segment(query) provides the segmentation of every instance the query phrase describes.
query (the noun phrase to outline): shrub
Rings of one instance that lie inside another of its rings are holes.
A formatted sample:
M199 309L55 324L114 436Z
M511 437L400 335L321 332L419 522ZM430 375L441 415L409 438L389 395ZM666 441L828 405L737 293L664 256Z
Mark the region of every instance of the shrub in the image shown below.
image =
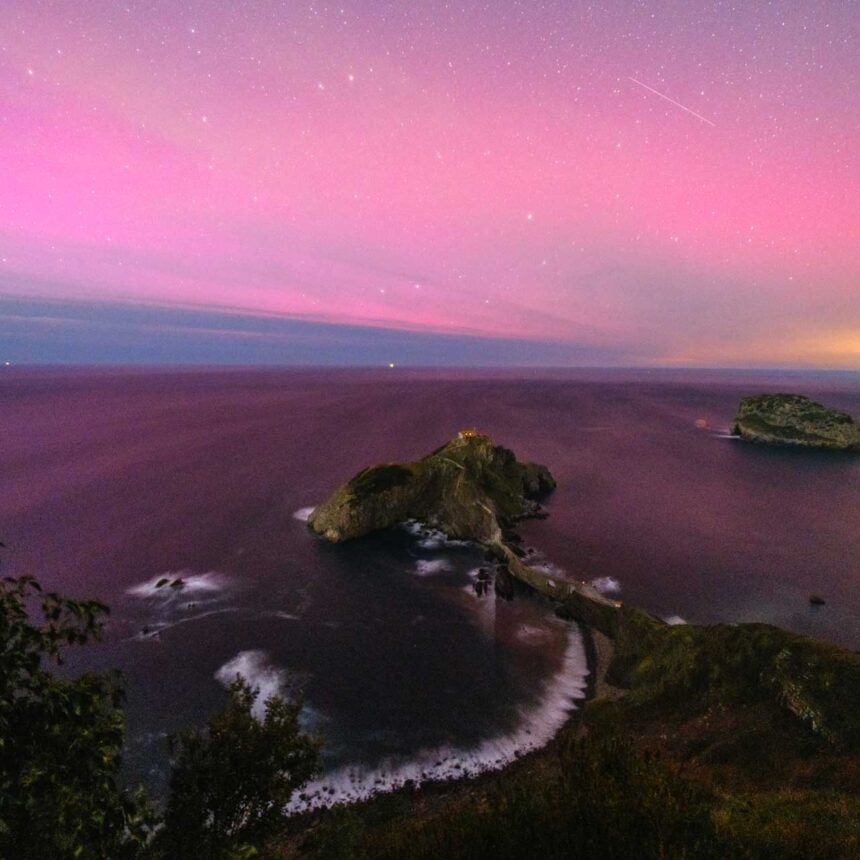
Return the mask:
M49 665L62 663L62 648L82 644L100 636L107 607L96 601L78 601L44 591L33 577L0 579L0 857L78 859L135 856L145 841L149 813L141 797L123 793L117 786L124 732L123 687L119 674L85 674L75 678L63 678L50 671Z
M265 702L265 714L260 720L252 713L259 693L238 676L230 688L225 706L211 718L204 730L196 729L171 737L170 742L173 764L162 844L170 857L218 857L233 856L245 846L257 842L283 820L285 808L295 790L306 782L318 769L319 741L301 730L298 720L301 703L273 695Z

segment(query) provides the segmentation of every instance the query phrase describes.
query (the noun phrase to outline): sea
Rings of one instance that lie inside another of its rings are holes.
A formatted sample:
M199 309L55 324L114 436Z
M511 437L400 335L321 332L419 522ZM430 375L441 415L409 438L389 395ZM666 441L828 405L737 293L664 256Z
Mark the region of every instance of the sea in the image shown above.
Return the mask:
M473 426L525 459L547 464L559 485L545 503L548 518L523 522L520 531L535 560L556 576L593 582L601 591L679 624L766 622L860 649L860 457L757 446L732 437L729 426L740 396L765 391L799 392L860 416L860 374L702 370L214 368L0 367L0 573L36 575L45 587L79 598L98 598L112 608L102 642L70 653L64 672L123 670L128 691L124 779L163 797L168 771L166 735L200 724L224 701L225 687L239 674L260 690L259 706L273 692L303 698L302 724L323 739L323 772L292 803L298 809L361 797L405 783L456 777L498 767L549 741L585 695L588 668L581 634L537 598L504 599L481 587L482 550L411 523L347 544L332 546L309 532L306 515L337 486L369 463L415 459Z

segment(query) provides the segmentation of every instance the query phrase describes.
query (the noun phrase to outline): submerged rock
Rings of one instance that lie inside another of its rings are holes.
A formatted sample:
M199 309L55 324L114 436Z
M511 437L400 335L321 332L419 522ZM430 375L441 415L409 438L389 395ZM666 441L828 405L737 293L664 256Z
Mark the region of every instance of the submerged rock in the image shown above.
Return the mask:
M341 487L311 513L307 523L313 530L332 542L348 540L411 519L419 520L451 537L493 544L501 541L503 531L518 519L534 515L540 510L535 499L555 488L555 482L547 468L534 463L520 463L510 450L493 444L488 436L472 431L464 431L446 444L422 459L412 462L374 466L363 470Z
M832 450L847 450L860 452L860 428L849 414L826 407L802 395L786 394L762 394L741 399L734 421L732 432L749 441L761 443Z

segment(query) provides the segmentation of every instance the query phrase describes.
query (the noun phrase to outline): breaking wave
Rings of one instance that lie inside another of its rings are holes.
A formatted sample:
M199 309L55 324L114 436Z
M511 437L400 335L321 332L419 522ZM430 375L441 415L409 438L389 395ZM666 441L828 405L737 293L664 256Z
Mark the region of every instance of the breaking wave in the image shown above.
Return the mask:
M266 652L259 650L246 650L239 653L216 671L214 678L227 688L240 675L251 687L259 689L259 695L253 706L253 715L259 719L265 714L265 703L271 696L283 693L286 687L287 673L271 663Z
M450 538L443 532L428 526L416 520L407 520L399 525L418 540L418 544L421 548L430 550L451 547L462 547L471 545L471 541Z
M315 505L310 507L304 507L299 509L294 512L292 516L297 520L304 522L308 521L310 516L315 509Z
M452 570L450 562L444 559L434 559L432 560L417 560L415 567L415 573L419 576L428 576Z
M413 757L388 759L376 767L344 766L310 783L288 804L288 812L298 812L366 799L374 795L398 789L408 783L415 784L473 776L503 767L523 755L547 744L567 720L576 700L584 698L588 672L584 648L578 631L571 629L561 668L546 684L537 704L520 707L518 728L486 740L476 747L467 749L446 746L422 751Z
M127 594L146 599L158 599L167 602L184 599L192 595L196 597L215 594L222 591L227 585L228 581L225 575L216 571L196 574L187 569L174 572L168 572L154 576L148 580L127 589Z
M157 575L126 590L127 594L139 601L145 616L139 620L140 628L134 639L159 641L161 634L173 628L218 614L240 612L237 606L224 606L227 597L235 590L229 577L218 571L196 573L187 569Z

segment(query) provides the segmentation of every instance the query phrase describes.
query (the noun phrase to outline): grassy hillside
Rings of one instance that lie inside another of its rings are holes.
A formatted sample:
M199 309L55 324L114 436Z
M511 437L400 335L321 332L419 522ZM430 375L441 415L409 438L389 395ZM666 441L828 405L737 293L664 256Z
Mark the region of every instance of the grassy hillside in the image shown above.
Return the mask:
M525 758L507 770L471 782L400 792L372 801L303 818L267 849L269 856L384 858L655 857L846 858L860 856L860 717L860 655L765 625L668 626L637 610L625 608L618 614L614 655L607 678L622 688L624 696L593 698L548 748Z

